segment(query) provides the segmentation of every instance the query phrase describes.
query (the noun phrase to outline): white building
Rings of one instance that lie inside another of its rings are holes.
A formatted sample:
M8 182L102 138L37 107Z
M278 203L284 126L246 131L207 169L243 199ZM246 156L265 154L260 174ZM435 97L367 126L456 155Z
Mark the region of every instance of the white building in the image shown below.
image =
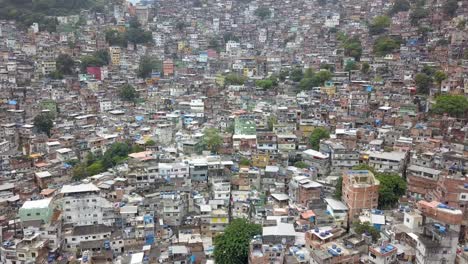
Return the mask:
M61 193L62 197L60 200L63 213L63 220L65 224L70 223L76 226L85 225L95 225L97 224L112 225L114 221L113 206L108 200L100 196L100 189L90 182L89 184L68 185L62 186Z

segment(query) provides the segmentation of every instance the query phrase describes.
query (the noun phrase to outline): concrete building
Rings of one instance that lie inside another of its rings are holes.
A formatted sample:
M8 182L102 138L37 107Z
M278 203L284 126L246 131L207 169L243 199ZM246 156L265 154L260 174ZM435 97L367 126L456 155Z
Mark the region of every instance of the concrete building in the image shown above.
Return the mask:
M307 208L311 202L321 199L322 189L322 184L313 181L307 177L303 176L297 176L292 178L289 184L289 193L290 201L296 204L301 205Z
M109 47L109 57L110 55L112 65L116 66L120 65L121 59L121 48L117 46L113 46Z
M63 186L60 193L62 197L59 200L62 210L64 223L71 223L77 226L98 224L111 225L114 221L114 207L109 201L100 195L100 189L90 182L89 184L67 185Z
M343 173L342 193L342 197L343 201L348 208L349 212L349 217L352 219L358 216L359 213L364 209L373 209L377 208L378 202L378 197L379 181L375 177L372 172L365 170L351 170Z

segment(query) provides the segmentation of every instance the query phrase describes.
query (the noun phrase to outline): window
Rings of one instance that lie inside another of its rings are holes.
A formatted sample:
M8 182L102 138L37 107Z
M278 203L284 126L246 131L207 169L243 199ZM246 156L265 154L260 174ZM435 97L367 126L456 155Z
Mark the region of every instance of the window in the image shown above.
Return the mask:
M36 216L40 216L40 213L38 212L37 211Z
M36 253L32 252L31 255L31 257L35 258L36 257Z
M21 258L24 258L26 256L23 254L19 254L17 255Z
M72 238L72 241L76 241L76 238Z

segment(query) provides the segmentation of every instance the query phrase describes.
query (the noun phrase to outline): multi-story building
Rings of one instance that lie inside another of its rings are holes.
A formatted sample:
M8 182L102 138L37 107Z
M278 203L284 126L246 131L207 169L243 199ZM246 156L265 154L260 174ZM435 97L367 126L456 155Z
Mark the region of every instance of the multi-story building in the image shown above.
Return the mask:
M309 204L310 203L315 200L319 200L321 198L322 190L322 184L313 181L309 178L305 176L297 176L293 177L289 183L289 195L291 202L308 208Z
M354 166L358 165L359 161L359 154L357 151L347 150L344 145L339 142L334 141L330 140L325 140L320 143L320 152L327 154L330 160L330 173L334 175L340 175L344 171L352 169Z
M408 191L409 196L417 200L426 198L429 192L437 187L437 184L441 171L432 168L415 165L410 165L407 169L407 176L408 188L407 193Z
M121 58L121 48L117 46L112 46L110 47L109 48L109 57L110 55L112 65L118 66L119 64L120 66Z
M424 201L419 201L417 204L418 208L422 213L423 218L422 223L422 234L417 234L416 253L416 264L423 264L450 263L455 263L455 259L457 254L457 246L459 239L461 224L463 220L463 215L462 211L448 206L437 201L428 202Z
M348 208L349 215L350 219L357 217L360 212L364 209L374 209L378 207L379 186L380 182L376 179L372 172L365 170L351 170L343 173L342 190L342 199Z
M285 246L281 244L273 245L267 244L263 244L261 237L256 237L250 242L249 259L249 264L271 264L269 263L281 264L285 263L285 257L287 253Z
M393 152L373 152L369 153L368 158L368 164L374 168L375 170L382 171L395 172L402 173L405 165L406 157L406 152Z
M168 225L174 226L178 226L182 224L184 218L187 214L188 208L188 200L187 193L179 192L160 192L160 204L161 208L158 209L164 222Z
M114 208L112 203L111 203L100 195L100 189L91 183L86 184L68 185L63 186L60 193L62 197L58 200L62 208L63 220L65 224L68 223L78 226L83 225L89 225L102 224L110 226L114 221Z

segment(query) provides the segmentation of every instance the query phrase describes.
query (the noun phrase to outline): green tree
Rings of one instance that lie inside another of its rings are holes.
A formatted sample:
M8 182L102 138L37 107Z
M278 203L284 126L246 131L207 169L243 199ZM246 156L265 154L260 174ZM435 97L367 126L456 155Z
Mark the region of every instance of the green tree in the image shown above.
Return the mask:
M216 236L214 240L214 258L216 263L221 264L237 264L248 263L248 255L250 242L254 236L261 234L263 228L259 225L253 224L244 219L234 219L226 228L223 234Z
M432 109L432 111L438 114L442 114L446 113L451 116L458 117L466 117L468 110L468 100L465 96L461 95L441 95L436 98L436 102Z
M355 170L367 170L371 172L375 175L377 174L377 173L374 168L366 164L361 164L359 165L353 166L352 169Z
M271 131L273 131L274 125L278 123L277 117L273 115L270 115L267 120L268 129Z
M302 90L310 90L315 87L317 86L318 81L316 79L312 78L304 78L299 82L298 87Z
M246 80L247 79L243 76L238 74L228 74L225 78L225 83L227 86L232 85L244 85L244 84Z
M342 176L340 176L337 181L335 188L335 190L333 196L335 199L340 200L342 199L342 184L343 180Z
M444 72L439 70L434 73L434 80L438 85L439 87L443 81L447 79L447 74Z
M156 144L156 142L154 140L150 139L145 142L145 146L155 146Z
M128 42L127 36L126 33L117 31L118 30L107 30L105 34L105 38L109 45L114 46L126 47Z
M304 169L309 167L308 164L303 161L298 161L294 163L294 167L301 168L299 169Z
M361 68L361 72L364 74L368 74L370 70L370 66L369 63L365 62L363 64L362 62Z
M57 57L56 61L56 65L57 71L63 75L69 75L73 74L74 61L69 54L61 54Z
M443 5L443 10L444 12L447 16L452 17L455 15L458 8L458 0L447 0Z
M146 56L144 56L140 61L139 66L137 72L137 76L141 78L148 78L152 75L150 74L154 71L157 72L161 72L162 70L162 62L159 60Z
M366 222L362 223L358 221L359 222L354 222L353 225L354 232L356 232L356 234L361 235L364 233L365 233L372 236L372 239L375 243L380 237L380 232L373 226L368 222Z
M335 67L334 64L328 64L324 63L320 65L320 69L329 70L330 72L334 72L335 71Z
M86 71L87 67L101 67L109 64L110 60L110 56L107 50L100 50L93 53L95 54L83 56L81 59L81 63L80 67L82 72Z
M137 44L151 44L153 41L152 34L150 31L146 31L140 28L130 28L127 33L127 40L132 43Z
M217 38L214 37L209 40L208 47L209 49L213 49L219 52L221 49L221 45Z
M119 95L121 99L121 100L135 103L136 100L139 96L138 92L136 91L134 87L128 84L124 84L126 85L121 86L119 90Z
M417 92L421 94L429 94L430 89L433 82L432 78L426 74L424 73L418 73L415 77L415 83L417 88Z
M50 132L53 127L53 122L52 117L51 115L42 113L43 114L40 114L35 117L33 122L34 126L37 130L38 131L47 134L48 137L52 136Z
M428 11L422 6L418 5L410 14L410 20L412 25L419 25L417 24L421 21L419 20L426 18L428 15Z
M398 204L399 198L405 194L407 185L405 180L400 175L391 173L377 173L376 178L380 181L379 190L379 197L378 202L379 208L384 209L391 208Z
M255 10L254 14L260 18L262 20L266 19L271 17L271 12L269 8L267 7L260 7Z
M207 149L215 153L217 153L223 142L223 140L217 128L205 128L203 134L203 144L205 145Z
M363 49L362 46L360 39L356 36L349 38L345 35L342 35L338 37L343 43L342 45L344 49L344 55L347 56L352 57L357 61L359 61L362 54Z
M106 170L103 165L101 161L97 161L95 162L86 168L86 175L91 176L104 172Z
M421 72L431 77L435 74L436 70L435 68L431 66L425 65L422 70Z
M255 81L256 86L261 88L264 89L268 89L272 88L274 84L273 85L273 81L269 79L264 79L266 80L259 80Z
M406 11L410 10L410 3L406 0L396 0L392 7L392 8L389 13L391 15L393 15L397 13Z
M353 71L358 69L358 66L356 62L352 60L350 60L346 62L345 69L343 70L350 72L348 71Z
M289 75L290 74L289 70L281 70L279 76L279 80L282 82L284 82Z
M63 79L63 77L64 77L62 73L56 70L57 71L54 71L50 73L49 73L48 77L52 79L58 80L59 79Z
M291 80L295 82L299 82L303 78L304 74L302 70L302 69L297 68L293 70L292 71L290 75Z
M314 150L319 150L320 142L321 139L325 139L330 138L330 133L326 128L320 127L316 127L312 132L309 139L310 144Z
M239 165L242 166L251 166L252 163L250 162L252 161L244 157L242 157L239 162Z
M332 76L332 73L330 71L326 70L320 70L320 71L316 73L314 77L318 79L315 80L319 82L319 85L322 85L327 81L331 80Z
M401 41L391 37L386 36L382 36L378 38L377 38L375 42L374 43L373 50L376 55L380 56L384 56L395 51L396 50L400 48Z
M369 33L372 35L376 35L384 33L391 23L391 19L387 16L376 16L372 21L369 26Z

